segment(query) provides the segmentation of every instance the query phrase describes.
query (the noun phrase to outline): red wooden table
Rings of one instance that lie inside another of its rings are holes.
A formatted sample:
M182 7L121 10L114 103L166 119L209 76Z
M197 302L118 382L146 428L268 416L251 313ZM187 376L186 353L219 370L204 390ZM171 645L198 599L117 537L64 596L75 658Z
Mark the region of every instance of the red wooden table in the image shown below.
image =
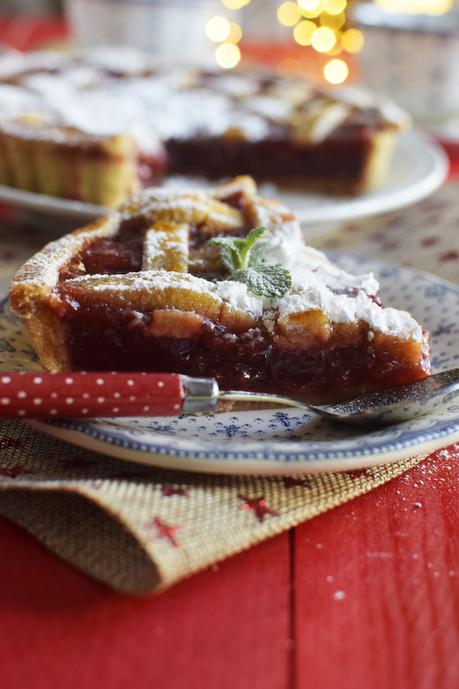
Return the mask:
M135 599L110 592L58 560L23 531L0 519L0 689L151 689L158 686L167 689L409 689L459 689L459 446L438 454L392 482L197 576L156 597ZM36 24L15 22L13 34L10 22L0 22L0 35L24 48L41 33ZM50 39L62 36L62 24L41 24Z
M2 562L0 572L0 686L4 689L123 689L182 688L221 689L457 689L459 685L459 446L456 456L432 459L388 484L180 584L158 597L136 599L112 593L56 559L24 532L5 522L0 522Z

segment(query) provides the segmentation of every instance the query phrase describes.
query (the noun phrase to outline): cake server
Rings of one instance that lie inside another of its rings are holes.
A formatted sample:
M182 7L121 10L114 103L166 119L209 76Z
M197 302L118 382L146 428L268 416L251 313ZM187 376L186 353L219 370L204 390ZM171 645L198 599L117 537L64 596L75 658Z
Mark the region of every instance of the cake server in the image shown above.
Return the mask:
M314 405L291 398L265 393L238 391L221 391L215 380L168 373L146 373L22 372L0 373L0 419L25 418L43 419L64 418L176 416L180 414L210 413L216 411L221 402L243 402L280 405L303 409L336 421L356 425L388 424L423 416L459 402L459 368L438 373L418 382L367 394L338 404Z

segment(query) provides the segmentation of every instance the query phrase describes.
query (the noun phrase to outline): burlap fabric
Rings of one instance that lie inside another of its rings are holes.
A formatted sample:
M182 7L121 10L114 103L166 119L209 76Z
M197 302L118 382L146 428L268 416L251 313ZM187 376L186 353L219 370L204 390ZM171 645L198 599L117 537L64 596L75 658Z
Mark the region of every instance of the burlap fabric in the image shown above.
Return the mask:
M48 437L22 423L4 421L0 428L0 512L25 528L58 555L93 577L119 590L137 594L164 589L180 579L374 488L418 463L424 457L417 457L390 465L357 472L288 478L232 477L161 471L111 459ZM335 228L314 243L321 248L357 251L376 258L413 265L455 280L459 278L459 208L457 201L457 185L451 183L432 198L412 209L380 218ZM3 223L0 259L0 277L6 276L15 266L47 239L22 225L12 231L10 223Z
M142 593L167 587L178 580L365 492L414 466L422 457L364 471L289 478L207 476L189 473L162 471L114 460L51 438L19 422L2 423L0 467L0 513L26 528L54 552L83 571L117 589L132 593Z

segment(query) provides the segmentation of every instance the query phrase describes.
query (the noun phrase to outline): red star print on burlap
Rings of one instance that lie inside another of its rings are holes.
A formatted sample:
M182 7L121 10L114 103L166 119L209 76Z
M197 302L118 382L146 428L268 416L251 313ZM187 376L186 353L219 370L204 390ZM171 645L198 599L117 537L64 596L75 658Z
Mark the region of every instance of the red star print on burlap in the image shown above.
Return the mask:
M173 526L166 523L162 521L159 517L155 517L149 525L155 527L156 531L157 537L161 539L167 540L173 547L178 548L179 544L176 538L176 533L182 528L178 526Z
M188 490L184 488L179 487L167 486L162 486L161 489L161 494L166 497L170 497L175 495L180 496L188 496Z
M10 478L15 478L21 474L24 473L24 469L20 466L16 465L14 466L0 469L0 476L4 476Z
M256 498L250 498L239 494L238 498L244 502L239 508L246 511L252 511L256 517L259 522L263 522L265 517L268 515L277 516L279 512L277 512L266 505L264 496L254 497Z
M21 440L8 436L3 436L0 440L0 449L17 449L21 448L23 444Z

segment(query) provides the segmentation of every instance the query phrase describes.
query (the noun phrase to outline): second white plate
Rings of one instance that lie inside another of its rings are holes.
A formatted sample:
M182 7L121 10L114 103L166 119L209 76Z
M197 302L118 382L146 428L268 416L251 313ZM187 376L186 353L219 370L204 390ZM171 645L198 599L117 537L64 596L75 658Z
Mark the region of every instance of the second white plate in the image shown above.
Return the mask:
M420 131L411 131L402 136L395 151L390 170L385 183L375 191L355 197L341 197L305 192L295 192L274 188L270 185L262 185L262 190L265 195L279 198L295 212L303 224L348 220L395 210L413 204L434 192L445 180L448 170L448 161L443 149ZM27 211L33 211L48 219L54 227L64 223L68 229L69 222L77 226L104 214L108 209L100 206L29 192L0 185L0 200ZM209 185L208 181L199 181L188 178L172 178L167 185Z

